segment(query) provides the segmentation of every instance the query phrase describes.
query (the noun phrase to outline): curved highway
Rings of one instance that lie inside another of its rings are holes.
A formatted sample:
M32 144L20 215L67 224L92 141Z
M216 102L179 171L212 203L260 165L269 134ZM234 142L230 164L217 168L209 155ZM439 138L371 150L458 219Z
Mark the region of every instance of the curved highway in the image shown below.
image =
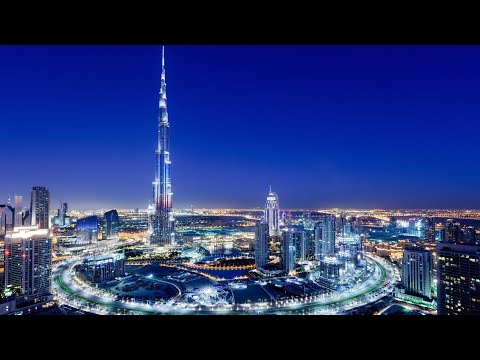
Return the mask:
M68 260L55 268L52 273L54 293L59 301L70 306L98 314L192 314L196 313L219 314L235 313L240 314L340 314L348 310L374 302L393 292L395 285L400 278L397 268L392 264L376 256L367 255L370 264L375 267L368 279L357 286L345 291L277 301L276 303L262 302L257 303L204 306L182 303L176 304L171 302L151 304L145 301L118 300L119 296L101 289L95 288L80 280L73 271L73 267L79 263L80 259ZM176 286L178 292L182 290Z

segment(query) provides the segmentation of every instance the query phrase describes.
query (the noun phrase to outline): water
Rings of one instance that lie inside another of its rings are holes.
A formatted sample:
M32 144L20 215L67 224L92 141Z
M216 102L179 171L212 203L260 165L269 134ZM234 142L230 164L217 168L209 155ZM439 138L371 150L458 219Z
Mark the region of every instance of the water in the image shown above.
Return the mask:
M218 278L234 279L234 278L238 276L242 276L246 275L247 271L248 270L217 270L201 269L202 272L207 273Z
M213 261L218 258L226 258L246 255L242 251L234 247L232 243L216 243L203 246L209 251L211 255L203 258L202 261Z

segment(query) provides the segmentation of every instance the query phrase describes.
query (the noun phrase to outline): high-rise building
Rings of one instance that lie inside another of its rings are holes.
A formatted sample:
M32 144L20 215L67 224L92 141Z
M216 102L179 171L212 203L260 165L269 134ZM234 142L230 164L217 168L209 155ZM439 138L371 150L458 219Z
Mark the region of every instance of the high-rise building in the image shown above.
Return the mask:
M155 209L151 219L151 226L152 232L150 236L150 243L158 245L167 245L175 243L175 238L174 219L172 199L173 195L171 177L170 142L170 127L168 118L167 105L165 66L164 47L162 47L162 68L159 106L158 129L158 141L156 154L155 180L153 183L153 201Z
M71 225L71 220L67 213L68 211L68 204L66 203L60 203L60 207L57 211L57 215L53 217L53 222L54 226L59 227L67 227Z
M304 229L307 230L314 230L315 222L311 217L311 212L308 212L304 214Z
M336 227L335 229L336 223L334 215L327 215L323 223L324 227L322 233L322 240L323 244L322 249L322 257L329 257L334 256L335 251L336 231Z
M31 197L30 213L31 217L31 225L37 225L39 229L50 229L50 218L49 211L50 195L49 191L47 187L40 186L36 186L32 188Z
M314 256L315 260L321 260L323 248L323 239L322 241L323 236L324 222L325 218L323 217L319 219L314 228Z
M76 224L77 228L77 244L81 244L83 245L95 243L100 239L102 239L101 232L99 235L99 220L97 216L94 215L79 219L78 219Z
M448 243L438 243L436 248L438 261L437 266L437 313L440 315L480 315L480 246L476 245L471 245Z
M302 258L302 260L313 260L315 257L315 228L311 230L304 230L303 233L304 247L302 247L302 249L301 254L305 254L305 259Z
M334 256L335 251L336 231L336 221L335 216L331 215L325 215L319 219L315 227L315 259L320 260L326 257Z
M257 269L262 268L268 263L269 259L269 238L268 225L266 221L262 218L257 224L255 236L255 264Z
M424 233L424 240L433 243L435 242L435 224L434 217L430 216L428 216L423 219Z
M46 301L51 299L51 274L52 244L49 235L48 229L39 229L35 226L16 228L12 231L7 232L4 242L5 268L5 287L15 288L20 295L17 298L17 304L28 304Z
M457 222L453 224L453 242L458 243L462 243L464 242L462 229L461 228L461 224L458 222Z
M453 219L447 219L445 223L445 242L453 243L454 241L454 226Z
M64 217L67 216L68 206L68 204L66 203L62 203L61 205L61 209L60 216Z
M283 270L289 274L295 270L296 250L294 242L294 236L293 238L294 230L291 228L287 228L282 231L282 262Z
M107 239L111 239L118 238L118 234L119 228L120 223L118 213L116 209L112 209L114 210L109 211L104 214L105 224L105 238Z
M5 235L7 226L7 222L6 207L5 205L0 205L0 237Z
M471 226L467 226L464 230L464 236L463 234L464 242L467 244L476 244L476 236L475 227Z
M102 256L94 257L88 257L83 260L83 272L88 280L97 283L101 283L113 280L118 277L125 276L125 258L124 253L114 253L114 254Z
M358 216L354 218L352 218L352 230L355 234L360 235L361 235L362 231L361 218L362 217Z
M279 235L279 199L277 194L272 191L270 185L270 190L267 199L265 207L265 216L269 229L269 235L272 236Z
M347 221L346 217L344 213L341 213L340 215L335 218L336 224L336 234L337 238L339 236L344 237L342 236L347 236L347 231L348 233L347 226Z
M438 241L441 242L445 242L446 236L446 230L444 226L443 228L441 228L438 232Z
M19 227L23 226L23 220L22 222L23 214L23 197L15 194L14 199L14 205L15 209L14 220L14 227Z
M433 259L432 254L430 251L418 249L405 249L403 253L402 279L402 283L405 289L406 294L419 296L431 299L432 297L432 286L433 264Z
M306 261L308 256L308 241L307 232L304 230L295 230L292 235L293 237L293 242L296 248L295 253L296 254L295 258L297 262L304 261Z

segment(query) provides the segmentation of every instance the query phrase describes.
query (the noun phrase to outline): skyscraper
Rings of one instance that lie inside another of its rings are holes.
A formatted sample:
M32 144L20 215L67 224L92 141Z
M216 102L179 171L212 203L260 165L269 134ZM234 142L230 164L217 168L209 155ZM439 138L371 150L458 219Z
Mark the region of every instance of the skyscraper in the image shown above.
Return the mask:
M39 229L48 229L50 226L49 205L50 201L50 195L49 191L47 187L40 186L36 186L32 188L31 197L31 203L30 207L31 221L31 225L37 225Z
M403 253L402 281L406 294L420 296L430 299L432 298L432 286L433 264L433 258L430 251L417 249L405 249Z
M453 219L447 219L445 223L445 242L448 242L453 243L454 241L454 226Z
M464 230L464 242L467 244L476 244L476 236L475 227L471 226L467 226Z
M320 218L319 222L316 223L314 230L314 256L315 260L321 260L322 256L323 240L322 240L324 225L323 225L325 218L323 217L324 218Z
M155 180L153 183L153 201L155 209L151 221L152 232L150 238L150 244L166 245L175 243L174 220L172 205L171 165L170 154L170 127L168 119L167 105L165 67L164 47L162 47L162 67L159 106L158 129L158 140L156 156Z
M458 243L463 243L463 234L460 223L458 222L457 222L453 224L453 242Z
M336 224L334 215L328 215L325 219L323 233L322 231L323 249L323 256L334 256L335 251L336 231L335 226Z
M326 257L334 256L335 251L336 231L336 218L332 215L326 215L321 217L319 221L315 227L315 259L318 260L324 259Z
M347 220L345 214L346 213L341 213L340 215L336 217L335 222L336 220L336 236L339 237L339 236L342 237L347 236Z
M268 249L269 244L268 225L263 217L257 224L255 236L255 264L257 269L262 268L268 263L269 259L269 247Z
M105 227L105 231L106 239L109 239L118 238L118 233L120 222L117 210L113 209L113 210L109 211L104 214Z
M308 240L306 231L304 230L298 231L300 230L295 230L293 233L293 241L296 249L295 252L296 255L295 258L298 262L307 260L308 250Z
M437 243L437 275L438 279L437 288L437 311L439 315L480 315L480 246L446 243Z
M288 274L295 270L296 251L293 234L294 230L291 228L286 228L282 233L282 262L283 268Z
M95 243L102 238L101 233L99 235L99 219L96 215L92 215L84 218L78 219L76 224L77 232L77 244L90 244Z
M423 219L424 227L424 240L433 243L435 242L435 226L434 217L430 216L428 216Z
M14 199L15 212L14 219L14 227L21 227L23 222L22 220L23 216L23 197L15 194Z
M277 194L272 191L270 185L270 190L267 199L265 207L265 216L269 229L269 235L272 236L279 235L279 199Z
M48 234L48 229L39 229L35 226L28 227L19 227L6 234L5 239L5 287L14 287L20 294L17 298L17 305L22 303L27 304L46 301L51 298L51 269L52 247L51 240Z
M0 237L4 235L5 235L6 229L7 220L6 211L6 206L4 205L0 205Z

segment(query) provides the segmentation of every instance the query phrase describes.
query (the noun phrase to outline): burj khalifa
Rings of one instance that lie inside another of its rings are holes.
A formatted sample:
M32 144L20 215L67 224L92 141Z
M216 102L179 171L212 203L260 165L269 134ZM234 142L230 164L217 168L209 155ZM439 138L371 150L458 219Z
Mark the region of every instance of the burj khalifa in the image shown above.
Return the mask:
M154 211L151 217L151 225L150 244L159 245L175 244L174 219L172 205L172 195L170 148L170 127L168 119L165 72L165 66L164 47L162 47L162 61L161 84L159 95L158 139L158 145L155 154L156 159L155 170L155 180L153 183L153 201Z

